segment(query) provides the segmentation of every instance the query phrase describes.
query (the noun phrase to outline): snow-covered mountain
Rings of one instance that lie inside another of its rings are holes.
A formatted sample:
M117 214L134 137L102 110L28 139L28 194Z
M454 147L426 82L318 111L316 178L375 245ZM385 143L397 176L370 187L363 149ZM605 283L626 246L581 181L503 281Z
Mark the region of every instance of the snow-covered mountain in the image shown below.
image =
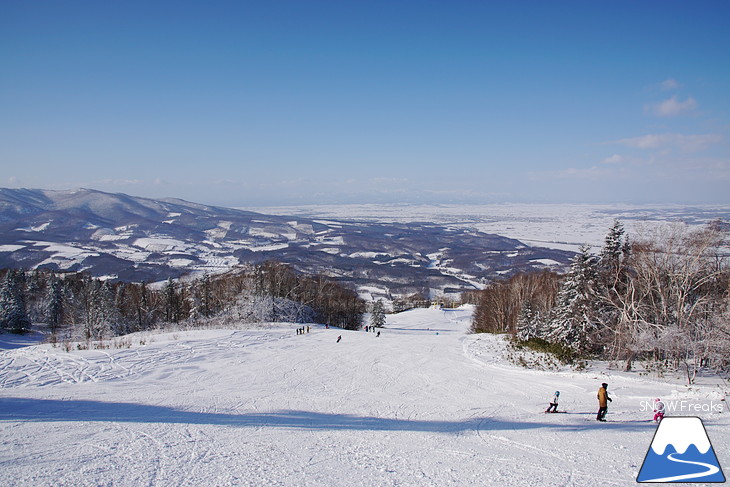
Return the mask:
M385 223L266 215L249 211L203 205L175 199L157 200L91 190L57 191L22 189L0 189L0 267L44 268L62 271L86 271L94 275L133 281L157 281L189 274L222 272L239 265L274 259L287 263L304 272L321 273L356 286L364 293L379 295L403 295L419 292L437 294L476 288L492 279L520 271L564 266L573 254L565 251L528 246L517 240L466 228L457 228L431 223Z

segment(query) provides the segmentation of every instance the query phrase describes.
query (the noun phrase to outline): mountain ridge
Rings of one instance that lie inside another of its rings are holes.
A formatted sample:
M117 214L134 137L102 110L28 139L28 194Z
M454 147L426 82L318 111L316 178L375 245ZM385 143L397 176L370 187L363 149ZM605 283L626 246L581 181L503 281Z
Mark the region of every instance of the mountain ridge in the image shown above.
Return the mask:
M251 211L195 203L175 198L153 199L87 189L62 191L54 190L0 188L0 267L35 269L42 268L57 271L84 271L96 276L129 281L156 281L192 274L224 272L237 266L275 260L286 263L303 272L323 274L379 296L411 294L417 292L430 295L476 289L495 279L521 271L564 268L572 256L571 252L527 246L518 240L468 229L457 229L427 222L383 223L268 215Z

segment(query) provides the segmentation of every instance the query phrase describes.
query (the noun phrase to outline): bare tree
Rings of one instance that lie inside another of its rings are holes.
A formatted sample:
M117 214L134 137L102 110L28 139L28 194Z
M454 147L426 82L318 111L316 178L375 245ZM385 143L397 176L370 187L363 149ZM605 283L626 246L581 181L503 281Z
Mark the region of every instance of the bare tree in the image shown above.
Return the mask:
M613 334L612 350L615 357L622 355L627 361L626 368L630 368L631 359L637 355L652 353L657 359L666 361L675 367L685 366L689 383L694 381L698 368L709 359L712 344L710 337L715 333L726 305L728 273L726 257L723 253L723 234L711 225L696 231L676 224L659 229L648 235L642 235L632 246L630 277L621 287L615 286L608 302L614 307L615 321L612 326Z

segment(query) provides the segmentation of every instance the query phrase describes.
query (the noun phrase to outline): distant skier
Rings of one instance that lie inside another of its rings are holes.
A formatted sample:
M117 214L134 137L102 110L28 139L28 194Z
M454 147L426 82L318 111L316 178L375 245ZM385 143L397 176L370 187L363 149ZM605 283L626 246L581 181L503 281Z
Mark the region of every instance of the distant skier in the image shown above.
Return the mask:
M654 413L653 421L658 422L656 423L661 422L661 421L664 417L665 413L665 405L658 397L655 401L654 406Z
M340 342L342 338L341 336L342 335L338 336L337 341L338 344Z
M380 337L380 331L377 331L377 333L376 337Z
M559 396L560 396L560 392L556 390L552 399L549 404L549 406L546 410L545 413L557 412Z
M612 400L609 396L607 391L608 385L607 383L602 383L602 387L598 389L597 397L599 404L599 408L596 419L599 421L605 422L606 421L605 417L607 412L608 406L608 402L612 402Z

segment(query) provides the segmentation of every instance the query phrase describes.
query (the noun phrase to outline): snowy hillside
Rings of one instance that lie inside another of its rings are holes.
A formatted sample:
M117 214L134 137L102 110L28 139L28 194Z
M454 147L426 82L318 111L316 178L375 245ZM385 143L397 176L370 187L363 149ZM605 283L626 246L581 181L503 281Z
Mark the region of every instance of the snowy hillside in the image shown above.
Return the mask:
M0 267L64 271L82 271L108 279L155 282L187 275L224 272L243 264L256 264L269 260L284 262L305 273L326 275L361 291L366 296L410 295L417 292L427 295L440 295L476 289L497 277L523 271L563 268L573 255L569 252L526 245L517 240L468 228L457 229L429 222L387 223L363 222L270 215L226 208L207 206L173 199L157 200L91 190L61 191L0 189Z
M537 372L515 367L504 360L504 345L499 337L466 334L471 318L471 308L454 310L420 309L389 316L381 335L313 326L310 333L298 337L294 325L272 324L255 329L194 331L133 335L117 339L116 349L64 351L62 346L41 345L0 351L0 484L24 486L163 486L224 485L335 486L632 485L656 430L643 406L655 397L694 405L719 400L718 389L711 379L693 389L632 375L594 371ZM721 465L730 465L730 413L700 412ZM613 398L606 423L595 422L596 390L606 380ZM567 414L542 414L554 390L562 391L560 406Z

